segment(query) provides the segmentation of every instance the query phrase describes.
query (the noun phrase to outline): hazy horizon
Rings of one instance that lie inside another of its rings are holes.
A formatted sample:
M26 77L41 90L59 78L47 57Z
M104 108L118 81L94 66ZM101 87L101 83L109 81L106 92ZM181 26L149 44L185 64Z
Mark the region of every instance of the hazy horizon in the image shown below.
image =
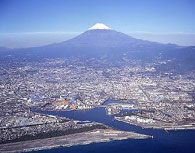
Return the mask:
M101 22L109 26L114 30L130 35L136 38L163 43L171 43L184 46L195 45L195 8L194 10L195 2L192 0L171 0L173 1L165 0L161 1L151 0L146 1L140 0L141 1L131 0L115 1L111 0L103 1L95 1L85 0L76 2L69 0L57 0L59 1L51 0L36 0L30 1L22 0L18 1L8 0L2 0L0 3L0 47L17 48L39 46L64 41L73 37L85 31L94 24L98 22Z
M0 33L0 47L13 48L24 48L41 46L50 44L55 43L57 43L65 41L75 37L82 33L83 32L24 32L22 33ZM140 39L161 43L168 44L168 43L175 44L182 46L195 46L195 33L162 33L142 32L128 32L126 34L135 38Z

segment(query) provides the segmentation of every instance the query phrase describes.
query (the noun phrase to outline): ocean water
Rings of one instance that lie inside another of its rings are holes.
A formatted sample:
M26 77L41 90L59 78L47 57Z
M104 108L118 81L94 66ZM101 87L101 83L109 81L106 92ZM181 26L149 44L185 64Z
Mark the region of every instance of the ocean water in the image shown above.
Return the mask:
M53 112L45 111L41 113L45 113L53 115L62 116L77 120L84 120L100 122L117 129L136 132L144 134L152 135L155 137L152 139L137 140L131 139L119 141L114 141L103 143L97 143L86 145L67 147L54 148L54 149L38 151L33 151L33 153L71 153L195 153L195 130L186 130L174 131L166 132L165 130L149 129L143 129L139 127L118 121L114 120L114 115L110 116L106 115L105 108L101 107L89 110L81 111Z

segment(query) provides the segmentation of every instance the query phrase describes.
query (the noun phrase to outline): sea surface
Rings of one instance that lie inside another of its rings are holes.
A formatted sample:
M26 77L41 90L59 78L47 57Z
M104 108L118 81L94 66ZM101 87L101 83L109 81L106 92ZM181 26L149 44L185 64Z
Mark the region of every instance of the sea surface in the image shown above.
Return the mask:
M114 115L109 116L107 115L104 107L100 107L89 110L75 111L64 111L56 112L46 111L42 111L42 113L46 113L52 115L68 117L70 119L86 121L84 120L99 122L114 128L127 131L133 131L139 133L150 135L152 135L155 137L153 139L149 139L137 140L131 139L119 141L114 141L103 143L95 143L87 145L83 145L68 147L64 147L56 148L48 150L37 151L33 151L33 153L195 153L195 130L190 130L170 131L168 132L164 130L150 129L146 129L118 121L114 120Z

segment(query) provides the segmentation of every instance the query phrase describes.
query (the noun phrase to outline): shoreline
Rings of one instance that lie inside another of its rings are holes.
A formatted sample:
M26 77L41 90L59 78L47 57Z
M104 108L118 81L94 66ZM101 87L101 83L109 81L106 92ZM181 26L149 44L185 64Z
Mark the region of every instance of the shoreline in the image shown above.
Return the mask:
M167 126L169 125L165 126L160 126L162 127L158 126L153 126L145 125L137 123L124 120L117 117L116 119L115 117L115 120L129 124L130 124L141 127L141 128L146 129L161 129L166 131L170 131L185 130L195 130L195 126L191 125L187 125L173 126Z
M51 149L61 147L69 147L79 145L85 145L89 144L94 143L108 142L117 140L134 139L145 139L152 138L152 136L131 132L114 130L115 129L96 129L91 131L68 135L43 139L39 139L28 141L19 142L13 143L1 144L0 147L0 153L4 153L27 152L34 151Z

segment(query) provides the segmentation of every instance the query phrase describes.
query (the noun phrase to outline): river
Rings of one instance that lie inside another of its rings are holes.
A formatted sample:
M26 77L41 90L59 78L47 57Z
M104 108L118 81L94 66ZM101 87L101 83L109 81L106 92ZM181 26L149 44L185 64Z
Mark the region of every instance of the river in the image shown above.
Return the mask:
M133 140L131 139L119 141L114 141L103 143L97 143L81 146L64 147L47 150L39 151L35 151L32 153L56 153L60 152L67 153L120 153L195 153L195 130L188 130L172 131L166 132L165 130L149 129L143 129L139 127L122 122L114 120L114 115L109 116L107 115L104 107L100 107L88 110L76 111L60 111L56 112L50 111L41 111L44 113L52 115L61 116L76 120L80 120L85 121L85 120L99 122L114 128L122 130L131 131L144 134L153 135L154 137L153 139L137 140Z

